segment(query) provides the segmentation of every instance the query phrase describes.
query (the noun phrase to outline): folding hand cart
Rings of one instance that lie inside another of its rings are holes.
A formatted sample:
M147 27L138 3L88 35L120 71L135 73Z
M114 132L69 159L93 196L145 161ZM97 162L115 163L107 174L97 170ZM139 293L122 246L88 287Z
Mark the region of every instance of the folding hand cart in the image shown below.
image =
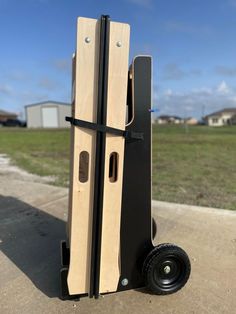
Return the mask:
M187 254L180 248L171 244L162 244L155 247L152 243L151 194L151 112L152 60L150 56L136 56L128 69L130 25L110 21L109 16L103 16L99 19L78 18L77 46L73 61L73 86L72 117L65 118L71 122L71 174L67 230L68 240L61 243L62 268L61 272L62 294L64 298L86 295L97 298L102 294L137 288L146 287L156 294L168 294L177 291L187 282L190 272L190 263Z

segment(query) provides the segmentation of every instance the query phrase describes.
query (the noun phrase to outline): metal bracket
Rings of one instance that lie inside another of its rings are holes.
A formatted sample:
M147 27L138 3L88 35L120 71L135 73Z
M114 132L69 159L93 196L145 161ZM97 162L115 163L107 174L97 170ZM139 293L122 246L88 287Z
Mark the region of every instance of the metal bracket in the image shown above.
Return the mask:
M94 130L98 132L114 134L115 135L124 137L128 142L143 140L144 139L143 134L144 133L135 132L126 130L122 130L107 126L90 122L78 119L76 119L72 117L66 117L65 120L69 122L73 125L80 127L89 129Z

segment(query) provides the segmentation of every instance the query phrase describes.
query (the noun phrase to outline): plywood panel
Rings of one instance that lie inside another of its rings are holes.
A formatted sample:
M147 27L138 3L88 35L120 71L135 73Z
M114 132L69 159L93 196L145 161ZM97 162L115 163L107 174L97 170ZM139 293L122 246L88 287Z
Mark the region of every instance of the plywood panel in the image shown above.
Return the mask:
M70 294L82 294L89 292L90 270L91 231L93 200L93 191L95 152L96 132L72 126L72 161L70 194L68 222L70 254L70 262L67 282ZM96 19L78 18L77 44L75 64L76 70L74 87L75 93L75 100L73 110L73 117L92 122L96 122L97 88L99 41L99 23ZM83 183L79 181L79 156L82 151L89 152L88 181Z
M71 220L72 204L73 184L73 178L74 158L74 131L75 131L74 127L71 127L70 134L70 183L69 194L68 211L67 224L66 228L67 234L67 238L70 239L71 233ZM75 115L75 109L74 111L75 105L75 83L76 63L76 54L74 53L72 57L72 91L71 100L72 104L71 109L71 116L74 117Z
M104 192L103 215L101 254L100 283L100 293L111 292L116 291L120 275L119 260L120 236L121 203L122 193L123 170L124 148L124 138L107 134L106 136L105 169ZM110 22L110 29L109 61L108 80L107 120L108 126L125 130L126 108L127 89L128 69L129 43L129 36L130 32L129 25L120 23ZM110 182L109 177L109 164L110 154L114 152L118 154L117 182Z

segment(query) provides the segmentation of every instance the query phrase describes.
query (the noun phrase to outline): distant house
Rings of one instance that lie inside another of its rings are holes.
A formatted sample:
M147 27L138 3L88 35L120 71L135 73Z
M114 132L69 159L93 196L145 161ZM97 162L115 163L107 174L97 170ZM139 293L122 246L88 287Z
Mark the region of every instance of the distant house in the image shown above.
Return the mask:
M32 128L63 128L68 127L71 125L65 121L65 116L71 116L71 104L62 102L52 101L47 101L36 103L25 106L25 110L27 125L27 127Z
M197 125L198 124L198 120L194 118L190 117L185 119L184 118L184 122L189 125Z
M207 125L212 126L220 126L236 124L236 108L226 108L222 110L215 112L204 117L204 120Z
M161 124L180 124L184 123L184 120L181 118L177 116L167 115L163 115L159 116L156 120L156 123Z
M18 115L14 113L9 112L2 110L0 110L0 122L4 122L8 120L9 119L16 119Z

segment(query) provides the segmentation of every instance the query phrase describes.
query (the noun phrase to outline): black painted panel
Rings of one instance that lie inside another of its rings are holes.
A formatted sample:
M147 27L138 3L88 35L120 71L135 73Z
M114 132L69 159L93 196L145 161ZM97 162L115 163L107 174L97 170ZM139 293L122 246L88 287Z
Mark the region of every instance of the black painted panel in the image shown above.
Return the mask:
M153 247L151 236L151 115L150 111L151 105L152 64L151 57L145 56L139 56L134 59L133 68L133 84L134 120L126 129L135 132L142 132L145 140L128 143L127 141L125 146L124 169L124 173L122 199L121 229L121 276L118 291L136 288L144 286L142 275L142 265L144 260ZM121 282L123 278L128 278L128 285L122 286Z

